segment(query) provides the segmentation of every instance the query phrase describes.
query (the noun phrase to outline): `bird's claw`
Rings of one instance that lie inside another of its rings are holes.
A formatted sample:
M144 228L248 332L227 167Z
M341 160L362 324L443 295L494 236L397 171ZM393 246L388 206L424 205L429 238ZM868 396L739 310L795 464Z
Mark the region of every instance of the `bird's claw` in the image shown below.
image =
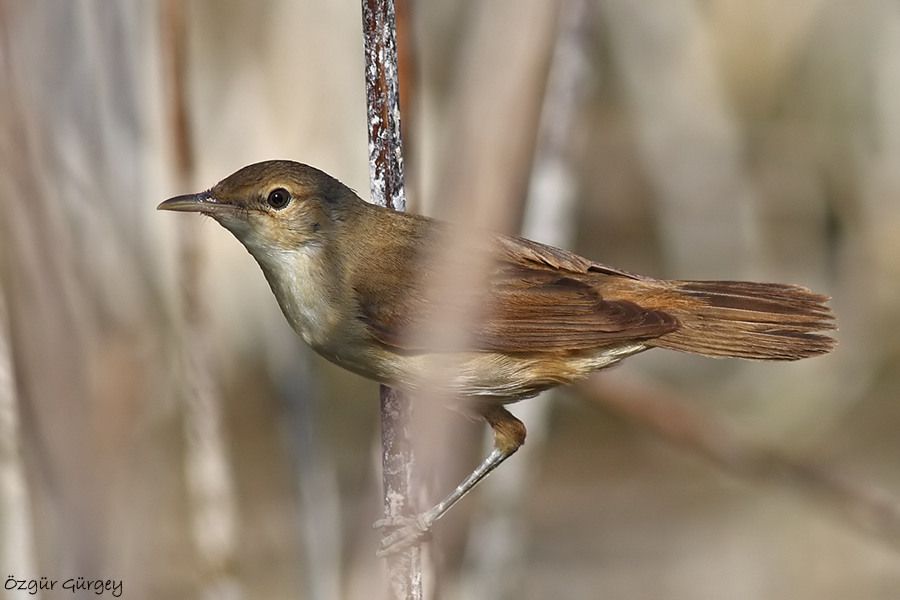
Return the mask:
M385 557L402 551L414 545L430 539L431 524L424 514L413 516L391 516L382 518L373 523L373 528L382 530L386 535L382 538L379 550L375 553L379 557Z

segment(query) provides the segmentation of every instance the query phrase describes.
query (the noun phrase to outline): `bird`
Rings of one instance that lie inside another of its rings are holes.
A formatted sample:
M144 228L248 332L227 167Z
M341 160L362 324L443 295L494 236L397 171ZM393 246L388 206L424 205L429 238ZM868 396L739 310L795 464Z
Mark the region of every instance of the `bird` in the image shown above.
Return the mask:
M416 391L439 370L453 370L446 383L456 409L484 420L493 431L493 449L471 474L441 501L417 516L385 518L375 524L387 531L378 554L391 554L422 540L436 521L525 442L526 427L505 407L556 386L570 384L635 354L658 348L716 357L789 361L825 354L834 348L835 317L828 305L829 298L798 285L754 282L655 279L598 263L574 253L523 238L482 231L466 231L474 250L488 257L483 277L472 279L478 284L430 293L429 288L442 273L434 257L459 226L370 204L335 178L314 167L288 160L270 160L245 166L204 192L173 197L157 205L160 210L195 212L209 216L234 235L258 263L288 323L314 351L347 370L383 384ZM466 308L478 308L460 340L447 344L414 334L441 318Z

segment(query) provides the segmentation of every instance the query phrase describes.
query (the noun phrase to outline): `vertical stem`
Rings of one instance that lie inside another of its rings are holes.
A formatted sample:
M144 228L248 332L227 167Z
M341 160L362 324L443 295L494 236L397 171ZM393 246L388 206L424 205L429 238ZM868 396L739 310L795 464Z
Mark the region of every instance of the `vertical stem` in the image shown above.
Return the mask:
M396 24L393 0L363 0L363 17L366 65L365 69L367 98L370 178L372 199L375 203L403 212L406 207L403 179L403 163L401 145L398 65L397 67Z
M382 385L380 389L382 436L382 457L384 501L385 517L413 514L414 510L411 503L411 484L414 461L409 425L411 418L412 405L409 398L395 389ZM387 562L390 586L396 598L405 600L422 599L422 571L420 547L412 546L402 552L389 556Z
M406 206L403 179L402 145L400 128L399 83L396 38L396 20L393 0L363 0L363 18L371 196L376 204L402 211ZM414 460L409 428L411 405L409 399L395 390L382 386L380 391L382 430L382 456L385 517L394 517L413 513L410 497ZM398 599L422 599L422 571L419 547L412 547L387 559L391 590Z

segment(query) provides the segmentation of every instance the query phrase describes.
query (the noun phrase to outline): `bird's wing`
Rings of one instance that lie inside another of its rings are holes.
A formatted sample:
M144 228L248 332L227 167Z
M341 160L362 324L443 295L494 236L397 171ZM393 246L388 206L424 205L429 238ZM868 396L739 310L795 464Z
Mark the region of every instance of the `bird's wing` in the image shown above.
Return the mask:
M631 301L604 298L601 290L604 277L640 279L636 276L594 263L569 252L517 238L498 238L493 249L494 262L487 285L481 290L466 292L455 291L454 298L443 298L439 304L428 300L422 281L429 278L412 272L402 280L416 283L405 285L402 289L356 290L360 301L360 317L378 342L399 352L413 353L442 351L439 343L432 344L421 334L435 319L452 314L461 306L477 309L475 322L465 334L467 347L476 350L508 353L579 352L658 337L678 328L677 320L667 313L646 309ZM376 296L380 301L367 301Z

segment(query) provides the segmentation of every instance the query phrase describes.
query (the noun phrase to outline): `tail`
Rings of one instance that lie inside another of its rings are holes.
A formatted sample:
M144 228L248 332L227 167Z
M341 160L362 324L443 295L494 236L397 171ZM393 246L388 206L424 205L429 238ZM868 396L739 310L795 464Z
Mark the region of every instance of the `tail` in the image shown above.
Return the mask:
M827 305L828 297L816 294L800 286L778 284L726 281L669 281L669 307L678 306L665 309L679 320L679 328L650 342L653 346L710 356L768 360L795 360L826 353L833 349L836 340L824 333L835 329L833 313Z

